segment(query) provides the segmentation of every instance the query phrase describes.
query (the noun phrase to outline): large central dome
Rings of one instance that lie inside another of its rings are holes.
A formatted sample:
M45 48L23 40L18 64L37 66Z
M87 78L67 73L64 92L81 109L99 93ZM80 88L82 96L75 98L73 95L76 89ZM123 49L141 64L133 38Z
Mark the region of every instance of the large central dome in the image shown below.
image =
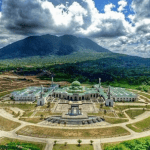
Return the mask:
M81 83L79 81L76 81L72 82L71 86L81 86Z

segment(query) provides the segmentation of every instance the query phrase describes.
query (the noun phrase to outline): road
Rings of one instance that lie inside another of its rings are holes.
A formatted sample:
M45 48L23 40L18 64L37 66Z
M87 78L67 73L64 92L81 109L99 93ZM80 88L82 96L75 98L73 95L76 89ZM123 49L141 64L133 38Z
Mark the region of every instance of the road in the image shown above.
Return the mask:
M69 129L83 129L100 128L104 128L116 126L120 126L124 128L131 133L129 134L131 135L116 137L110 138L92 139L80 139L82 140L82 144L90 144L90 140L91 140L95 141L93 143L94 150L101 150L100 143L105 143L122 141L134 139L143 137L150 136L150 131L140 132L142 133L137 133L133 131L126 126L126 124L132 123L143 120L144 119L150 116L150 111L147 111L140 115L133 120L131 118L128 122L117 124L111 124L103 126L97 126L79 127L71 127L49 126L50 129L51 128L59 128L64 129L62 128ZM28 141L39 142L46 143L46 146L45 150L52 150L54 141L57 140L58 145L59 144L63 144L66 142L69 144L77 144L77 140L79 139L59 139L41 138L28 136L18 135L15 132L27 125L32 125L37 126L48 127L48 126L45 125L35 124L30 123L19 120L17 118L13 118L13 116L2 109L0 109L0 116L11 120L14 121L21 123L21 125L15 129L11 131L0 131L0 137L6 137L18 139Z

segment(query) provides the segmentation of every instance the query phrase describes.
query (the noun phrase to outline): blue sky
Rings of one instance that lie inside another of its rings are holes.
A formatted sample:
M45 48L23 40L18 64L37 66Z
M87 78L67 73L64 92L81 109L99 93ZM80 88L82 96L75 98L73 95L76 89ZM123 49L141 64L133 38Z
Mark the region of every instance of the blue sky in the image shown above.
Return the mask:
M27 37L33 35L41 35L45 34L60 35L68 34L76 36L85 37L90 39L94 41L101 46L110 50L114 52L122 53L144 57L150 57L150 0L84 0L23 0L5 0L2 4L3 11L0 14L0 48L5 46L16 41ZM1 2L0 4L0 11L1 9Z

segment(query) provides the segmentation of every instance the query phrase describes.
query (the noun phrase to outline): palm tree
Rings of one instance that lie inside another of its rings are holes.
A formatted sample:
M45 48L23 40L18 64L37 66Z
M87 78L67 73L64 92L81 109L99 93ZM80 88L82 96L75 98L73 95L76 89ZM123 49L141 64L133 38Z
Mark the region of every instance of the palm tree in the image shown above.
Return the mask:
M77 142L78 142L78 145L79 147L81 142L82 144L82 140L79 139Z

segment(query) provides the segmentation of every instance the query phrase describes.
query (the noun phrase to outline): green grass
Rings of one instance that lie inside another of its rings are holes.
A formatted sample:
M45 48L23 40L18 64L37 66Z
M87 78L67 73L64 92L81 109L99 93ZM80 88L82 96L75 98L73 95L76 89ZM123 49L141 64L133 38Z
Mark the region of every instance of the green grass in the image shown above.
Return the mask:
M78 146L78 143L77 145L73 144L67 144L65 147L64 144L56 144L55 146L54 144L53 150L94 150L93 146L89 144L90 145L85 144L87 145L84 144L81 144L81 146Z
M108 143L103 143L101 144L102 150L149 150L150 146L150 137L146 137L142 138L131 140L126 141L122 142Z
M28 145L28 144L31 145L36 146L36 147L40 149L38 150L44 150L46 146L46 144L44 143L35 142L31 142L20 140L9 138L1 138L0 141L0 145L7 145L8 143L12 143L13 142L18 143L19 141L20 144L24 144L24 143ZM31 150L32 150L32 149L31 148Z
M126 117L123 112L118 112L117 115L121 118L126 118Z
M36 116L40 116L43 115L43 117L49 116L52 115L62 115L62 113L53 113L49 111L50 112L47 111L45 112L38 112L34 115Z
M11 90L10 92L6 92L0 93L0 97L2 97L6 95L11 93Z
M35 110L36 108L36 104L12 104L0 103L0 107L15 107L19 108L23 110Z
M126 109L135 108L146 108L150 109L150 105L145 106L141 106L131 105L125 105L123 106L115 105L113 108L116 110L122 111Z
M101 117L105 116L103 117L107 116L111 117L115 117L113 112L108 111L108 113L107 111L105 115L104 111L100 111L97 113L88 113L88 115L93 116L101 116Z
M33 111L25 111L23 115L21 116L24 117L30 117L33 113Z
M25 118L22 117L18 119L26 122L34 123L35 124L40 122L44 120L40 118Z
M125 129L119 126L111 127L107 128L89 129L58 129L43 127L33 126L29 125L31 126L26 126L22 128L18 131L17 132L18 134L27 136L40 137L55 138L53 137L60 138L65 138L63 139L69 138L67 139L74 138L94 138L109 137L120 136L129 135L130 133Z
M137 94L139 94L146 97L146 98L150 99L150 95L140 92Z
M130 121L128 119L124 119L112 118L106 118L105 116L105 121L112 124L115 124L127 122Z
M132 119L135 119L136 116L140 115L146 111L144 110L140 110L136 109L138 110L127 110L126 112L128 116Z
M150 117L147 118L141 121L131 124L130 124L125 125L136 132L142 132L148 130L150 130Z

